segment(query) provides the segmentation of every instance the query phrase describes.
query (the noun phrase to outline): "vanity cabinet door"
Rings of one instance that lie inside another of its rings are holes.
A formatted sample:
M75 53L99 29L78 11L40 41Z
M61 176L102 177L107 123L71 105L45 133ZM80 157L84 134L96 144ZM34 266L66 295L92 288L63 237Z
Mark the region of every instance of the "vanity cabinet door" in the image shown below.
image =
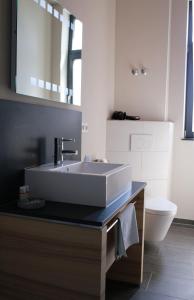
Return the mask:
M11 299L30 300L52 300L61 299L84 300L105 300L106 258L106 229L101 230L94 228L89 228L85 226L60 224L52 222L33 220L28 218L5 216L0 216L0 298L4 296Z
M116 261L115 255L116 245L115 231L114 226L107 234L107 262L106 264L107 276L109 279L121 281L139 285L143 282L143 264L144 242L144 222L145 218L144 205L144 189L131 201L131 203L135 202L137 220L139 236L139 244L135 244L127 249L127 258L124 257ZM117 216L112 220L111 220L107 226L108 228L116 220Z

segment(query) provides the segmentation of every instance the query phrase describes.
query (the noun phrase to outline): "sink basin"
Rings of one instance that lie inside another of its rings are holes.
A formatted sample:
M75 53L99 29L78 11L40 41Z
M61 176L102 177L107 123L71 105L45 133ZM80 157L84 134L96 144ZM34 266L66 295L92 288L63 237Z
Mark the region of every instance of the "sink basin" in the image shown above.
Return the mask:
M94 206L103 207L107 207L115 198L129 190L131 187L131 166L124 164L94 163L88 162L65 161L62 166L56 167L52 164L43 165L38 167L25 169L25 184L30 185L30 195L34 198L39 198L51 201Z

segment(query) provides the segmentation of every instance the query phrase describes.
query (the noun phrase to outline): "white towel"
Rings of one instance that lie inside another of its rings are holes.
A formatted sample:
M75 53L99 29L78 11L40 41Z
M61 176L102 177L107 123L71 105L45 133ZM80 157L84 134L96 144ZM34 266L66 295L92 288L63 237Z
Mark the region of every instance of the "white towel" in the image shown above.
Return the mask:
M133 203L132 203L128 205L128 206L120 215L118 219L117 227L117 237L116 256L117 260L123 256L127 256L126 250L132 245L138 243L139 243L139 237L137 224L135 207Z

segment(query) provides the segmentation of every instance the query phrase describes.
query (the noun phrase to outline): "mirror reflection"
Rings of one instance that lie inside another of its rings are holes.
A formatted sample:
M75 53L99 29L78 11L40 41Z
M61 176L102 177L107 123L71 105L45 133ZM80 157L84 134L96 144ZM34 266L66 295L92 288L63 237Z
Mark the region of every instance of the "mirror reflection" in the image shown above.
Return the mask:
M81 66L82 44L82 23L65 9L55 0L18 0L16 14L17 18L16 27L17 36L16 41L16 50L15 89L17 93L72 104L81 105Z

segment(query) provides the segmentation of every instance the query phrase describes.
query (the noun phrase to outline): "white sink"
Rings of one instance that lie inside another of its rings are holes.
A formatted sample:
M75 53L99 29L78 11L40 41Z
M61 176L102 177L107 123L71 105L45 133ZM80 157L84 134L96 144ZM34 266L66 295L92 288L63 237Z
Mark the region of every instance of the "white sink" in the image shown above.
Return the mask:
M51 164L44 165L37 167L25 169L25 184L30 185L30 195L34 198L39 198L51 201L68 203L103 207L107 207L116 197L128 191L131 187L131 167L128 165L120 164L98 163L86 162L66 161L63 166L55 167Z

